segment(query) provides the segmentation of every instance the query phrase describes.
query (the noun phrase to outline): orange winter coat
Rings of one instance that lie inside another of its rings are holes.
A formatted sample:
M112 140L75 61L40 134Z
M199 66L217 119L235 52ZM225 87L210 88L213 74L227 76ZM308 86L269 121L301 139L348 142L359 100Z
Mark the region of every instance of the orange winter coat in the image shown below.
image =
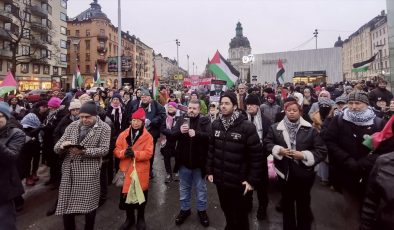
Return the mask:
M145 191L148 189L149 183L150 159L153 154L153 139L150 133L149 133L145 127L142 134L137 140L132 147L135 156L136 162L136 169L142 190ZM133 158L125 158L125 152L128 146L129 146L125 138L129 138L130 131L130 127L123 131L118 137L116 143L116 147L113 153L116 157L120 159L120 163L119 166L120 170L124 172L129 168L125 175L125 179L122 190L122 193L128 193L129 188L131 183L131 178L130 176L133 170Z

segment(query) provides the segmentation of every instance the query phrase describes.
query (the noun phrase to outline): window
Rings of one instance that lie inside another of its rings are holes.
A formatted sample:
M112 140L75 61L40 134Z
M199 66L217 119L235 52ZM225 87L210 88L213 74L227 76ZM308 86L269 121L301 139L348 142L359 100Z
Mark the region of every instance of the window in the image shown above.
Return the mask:
M7 62L7 71L12 69L12 62L8 61Z
M60 47L63 48L67 48L67 42L64 40L60 40Z
M46 65L44 66L43 67L43 74L49 75L50 70L50 66Z
M22 13L22 19L23 17L26 22L31 22L31 14L25 11L23 12Z
M65 68L61 68L61 75L66 75L67 73L67 69Z
M60 54L60 58L61 62L67 62L67 58L66 54Z
M49 50L47 50L47 58L50 59L51 59L52 52Z
M59 75L58 71L58 67L53 66L53 75L57 76L58 75Z
M24 28L23 31L23 38L30 39L30 30L26 28Z
M22 46L22 55L25 56L29 56L30 54L30 47L28 46Z
M88 28L86 31L86 36L89 37L90 35L90 30Z
M80 36L80 31L78 30L75 31L75 36L78 37Z
M385 63L385 68L388 68L388 64L386 60Z
M90 50L90 40L85 40L85 46L86 50Z
M90 65L86 65L85 67L86 69L86 73L90 73Z
M104 29L100 29L100 35L104 36L105 34L105 30Z
M42 9L43 9L47 10L49 15L52 15L52 7L48 4L42 4Z
M383 43L384 46L386 43L386 38L384 38Z
M383 34L385 34L385 28L383 28Z
M23 0L23 3L27 5L31 5L31 0Z
M21 72L24 73L29 73L29 64L27 63L22 63L21 66Z
M61 12L60 15L60 19L63 21L67 21L67 15Z
M90 61L90 53L86 53L85 61Z
M61 5L63 8L67 8L67 0L60 0Z
M40 65L37 64L33 64L33 74L40 74Z
M69 30L65 29L67 28L62 26L60 28L60 33L64 35L69 35Z

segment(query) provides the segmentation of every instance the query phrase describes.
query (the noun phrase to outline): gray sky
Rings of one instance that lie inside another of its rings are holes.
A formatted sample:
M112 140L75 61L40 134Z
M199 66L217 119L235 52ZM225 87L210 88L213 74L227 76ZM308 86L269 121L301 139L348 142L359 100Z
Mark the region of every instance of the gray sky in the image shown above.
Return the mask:
M332 47L339 35L344 39L386 8L386 0L122 0L122 30L134 34L157 52L172 58L176 58L176 48L175 39L179 39L181 43L179 49L179 61L181 66L187 70L187 53L190 57L190 73L192 73L192 62L195 62L199 73L203 71L208 58L212 58L217 49L227 58L230 40L235 36L235 28L238 20L242 23L244 30L244 36L248 37L254 54L315 48L315 39L303 46L297 47L311 38L315 29L319 29L318 42L318 48ZM110 18L113 24L117 27L117 0L98 0L103 12ZM88 5L94 0L68 0L68 16L73 17L91 6Z

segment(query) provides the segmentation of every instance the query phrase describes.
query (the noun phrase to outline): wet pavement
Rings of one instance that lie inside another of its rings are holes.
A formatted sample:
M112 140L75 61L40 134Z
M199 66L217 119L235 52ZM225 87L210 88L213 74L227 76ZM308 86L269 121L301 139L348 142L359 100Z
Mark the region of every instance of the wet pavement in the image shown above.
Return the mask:
M210 226L206 228L201 225L198 218L194 203L195 194L193 197L192 215L180 226L176 226L174 221L179 211L179 191L178 182L164 183L165 173L163 159L160 153L156 153L154 166L155 178L150 181L150 185L147 205L145 213L148 230L163 230L178 229L190 230L205 229L209 230L218 229L224 229L225 221L223 214L220 207L215 186L208 182L208 208L207 212L210 219ZM57 191L43 185L43 182L48 179L48 169L44 166L40 168L40 182L35 186L26 188L25 201L24 209L17 215L17 225L18 229L40 230L59 230L63 229L62 220L61 216L46 216L47 211L56 199ZM312 208L315 219L313 229L323 230L340 229L345 229L344 223L346 221L344 217L345 203L342 195L316 182L311 194L312 198ZM125 217L125 213L118 209L118 205L120 189L111 185L109 188L108 200L97 212L95 229L100 229L104 230L113 229L117 229L124 221ZM269 190L269 203L267 220L259 221L256 218L257 204L257 197L254 193L254 205L253 210L249 216L250 222L251 230L275 230L282 229L282 215L275 210L275 205L279 199L279 193L273 184ZM83 229L84 221L84 216L77 216L77 229Z

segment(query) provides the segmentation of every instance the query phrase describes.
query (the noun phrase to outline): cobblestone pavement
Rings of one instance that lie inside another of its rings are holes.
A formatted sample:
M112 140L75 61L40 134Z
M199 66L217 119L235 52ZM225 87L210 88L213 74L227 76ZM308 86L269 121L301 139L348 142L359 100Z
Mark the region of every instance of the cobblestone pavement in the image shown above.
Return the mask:
M176 226L174 222L179 210L179 201L178 182L174 182L167 184L164 183L165 172L162 157L160 153L156 153L154 168L155 176L150 182L148 202L146 210L146 215L147 229L152 230L182 229L186 230L205 229L209 230L218 229L224 229L225 223L224 216L220 208L215 186L208 183L208 215L211 223L208 228L204 228L199 222L195 207L192 210L192 215L180 226ZM53 203L56 197L57 191L43 185L44 181L48 180L48 168L43 165L40 169L40 182L35 186L26 188L24 209L17 215L17 225L20 230L26 229L33 230L58 230L63 229L62 218L58 216L53 216L47 217L46 212ZM332 191L328 188L321 185L317 182L313 188L312 193L312 208L315 218L314 229L322 230L341 229L345 229L344 224L346 220L344 218L344 200L341 194ZM103 206L99 208L97 213L95 229L101 230L117 229L123 222L125 218L125 213L118 209L118 204L120 189L110 185L109 190L109 198ZM279 193L274 185L269 190L269 196L270 200L268 210L268 216L266 220L260 221L256 220L257 201L257 197L254 193L254 206L253 210L249 216L250 222L251 230L256 229L273 230L282 229L282 215L275 210L275 205L279 199ZM83 216L77 216L77 229L83 229L84 220Z

